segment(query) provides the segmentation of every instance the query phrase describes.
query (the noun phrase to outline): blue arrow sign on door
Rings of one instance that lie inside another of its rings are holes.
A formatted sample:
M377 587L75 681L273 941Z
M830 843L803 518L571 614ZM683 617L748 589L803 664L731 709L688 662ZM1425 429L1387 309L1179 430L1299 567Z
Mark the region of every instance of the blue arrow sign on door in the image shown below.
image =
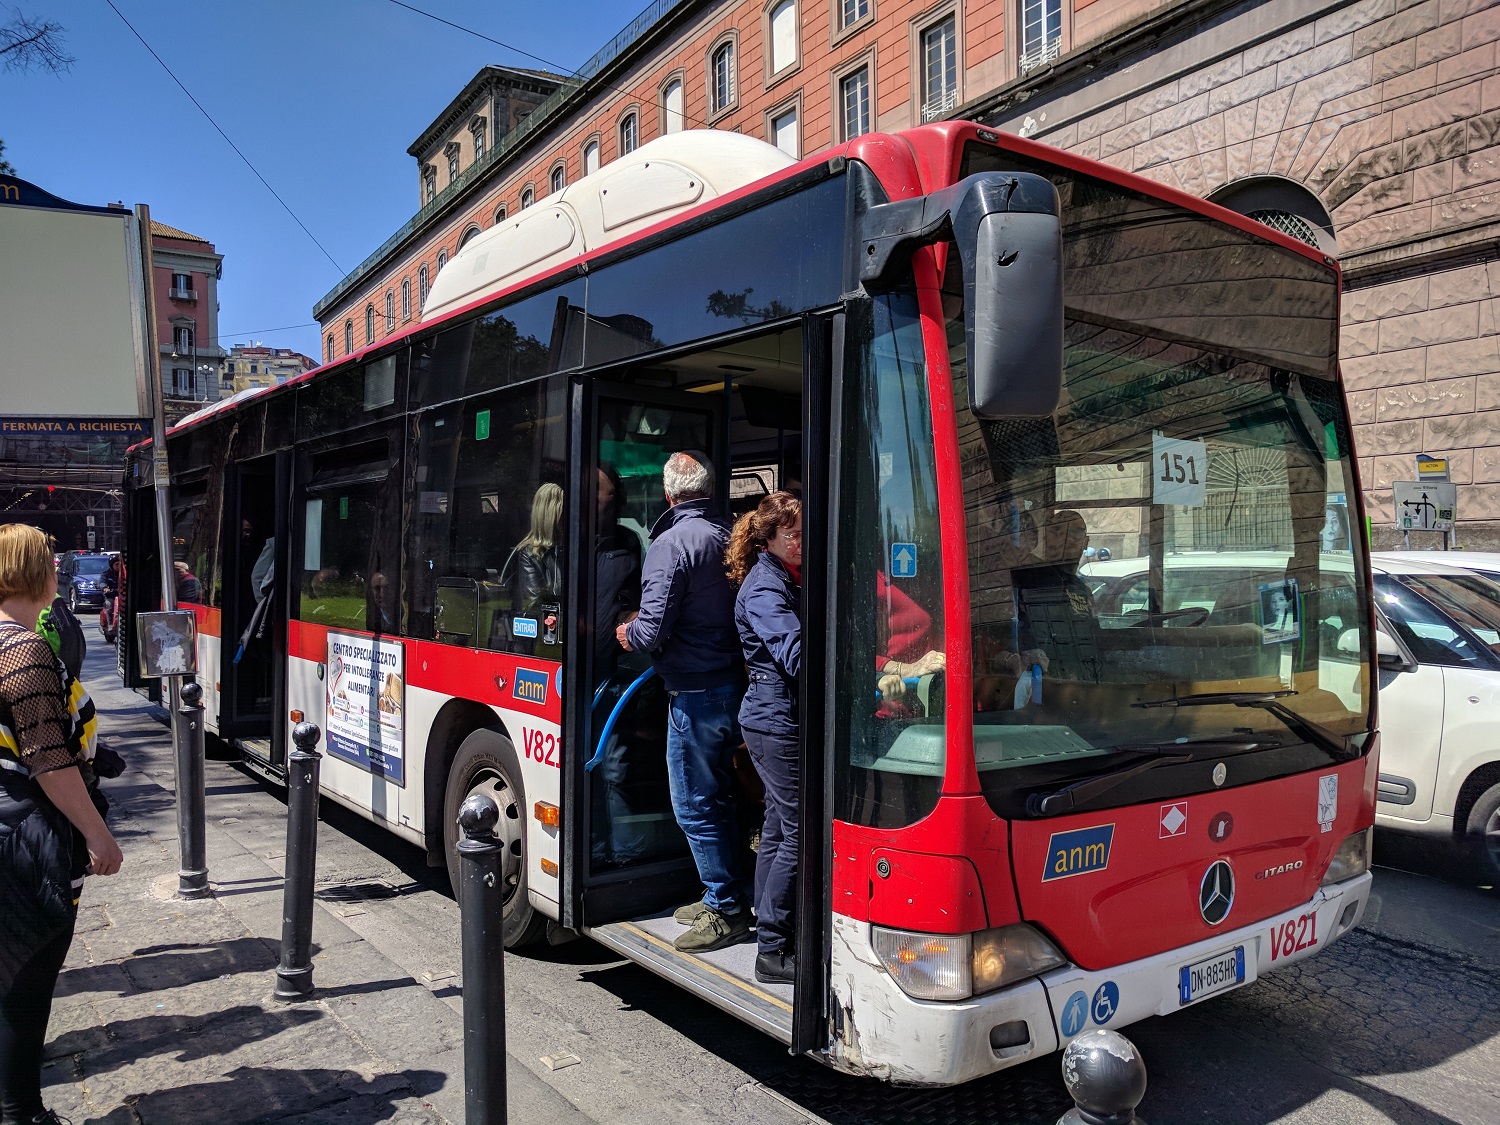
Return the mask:
M917 549L915 545L910 543L893 543L891 547L891 574L893 578L911 578L916 576L917 570Z

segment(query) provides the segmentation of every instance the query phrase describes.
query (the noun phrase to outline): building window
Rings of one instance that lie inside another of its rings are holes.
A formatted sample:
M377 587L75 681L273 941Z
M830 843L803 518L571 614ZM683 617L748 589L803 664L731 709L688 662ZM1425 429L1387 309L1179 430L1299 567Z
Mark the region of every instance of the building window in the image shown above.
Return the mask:
M684 111L684 96L683 83L680 78L672 78L662 89L663 133L674 133L683 129L685 124Z
M870 131L870 87L869 66L862 66L840 78L838 82L841 132L840 140L848 140Z
M504 221L507 217L507 208L505 204L501 204L497 208L494 215L494 223L498 224Z
M639 145L638 124L638 115L632 111L622 119L619 125L619 151L622 156L635 150Z
M598 171L600 164L600 146L598 140L591 140L583 147L583 172L585 176Z
M354 349L353 324L352 319L348 319L344 326L344 346L346 355L352 353Z
M373 304L368 304L365 313L365 339L366 345L373 343L375 335L374 328L375 312Z
M428 268L425 264L419 268L418 283L418 303L419 307L424 307L429 293L429 275Z
M252 362L250 365L250 374L258 374L258 363Z
M837 0L839 7L839 23L840 29L847 28L869 16L869 0Z
M459 158L460 148L457 143L450 143L445 148L445 155L447 159L448 173L448 184L452 184L459 178Z
M425 165L422 170L423 190L423 198L424 204L433 202L436 194L436 168L432 165Z
M186 398L194 398L193 377L192 369L173 368L172 392L175 397Z
M410 282L409 278L404 278L401 284L401 310L403 322L410 320L412 315Z
M1061 23L1062 11L1061 0L1021 0L1021 50L1017 67L1022 75L1056 58L1060 53L1062 37Z
M476 117L471 123L470 128L473 136L474 156L476 162L484 156L486 149L486 123L484 117Z
M335 339L333 334L329 333L326 340L326 358L325 362L331 363L335 355Z
M520 206L523 210L532 206L534 199L534 189L529 185L522 190L520 197Z
M560 192L566 186L566 180L565 165L559 164L552 169L549 178L550 192L555 193Z
M920 35L922 95L921 118L924 122L940 119L958 105L957 44L956 15L950 14L937 23L923 30Z
M480 233L480 227L476 224L471 224L461 235L457 248L461 251L465 245Z
M173 273L170 296L174 299L185 300L191 300L196 299L196 294L193 290L191 274L185 273Z
M387 335L393 331L395 326L395 314L394 291L389 289L385 296L385 330Z
M798 107L794 105L771 118L769 131L771 143L793 158L800 158L800 141L798 127Z
M437 270L440 271L445 265L448 259L448 255L446 249L443 249L438 252L437 259Z
M732 107L736 99L736 59L735 42L731 40L722 43L710 53L710 114L719 114Z
M783 0L772 8L769 16L770 70L773 75L796 63L798 55L797 30L797 12L795 0Z
M174 328L173 336L174 350L179 354L188 353L194 351L194 332L192 327L179 326Z

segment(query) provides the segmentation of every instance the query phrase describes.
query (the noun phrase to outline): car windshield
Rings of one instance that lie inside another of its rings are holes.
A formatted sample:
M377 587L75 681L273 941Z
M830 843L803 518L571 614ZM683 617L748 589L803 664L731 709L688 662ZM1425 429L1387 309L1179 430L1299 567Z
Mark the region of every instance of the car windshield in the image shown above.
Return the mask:
M1016 794L1118 767L1121 753L1190 753L1193 742L1231 743L1245 750L1300 751L1259 767L1261 776L1310 768L1309 742L1330 753L1369 731L1368 622L1347 413L1333 369L1336 288L1330 270L1233 229L1095 180L1048 168L1061 196L1064 219L1065 372L1060 405L1051 417L980 420L968 413L960 260L950 245L944 288L959 426L969 550L976 756L985 792L1001 813L1017 815ZM1104 804L1141 798L1125 785Z
M1500 586L1479 575L1401 575L1377 578L1379 604L1385 616L1419 662L1451 666L1489 668L1500 667Z
M102 556L81 556L76 561L76 570L78 574L83 575L95 576L104 573L108 568L109 558Z

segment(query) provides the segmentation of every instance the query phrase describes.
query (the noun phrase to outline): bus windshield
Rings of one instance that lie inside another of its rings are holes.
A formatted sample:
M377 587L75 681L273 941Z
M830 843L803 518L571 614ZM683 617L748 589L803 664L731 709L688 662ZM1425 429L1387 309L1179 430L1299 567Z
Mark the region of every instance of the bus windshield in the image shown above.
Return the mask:
M980 422L967 411L960 257L950 249L944 287L964 484L975 683L975 750L983 788L1002 815L1025 815L1025 792L1118 768L1124 757L1271 752L1254 776L1293 772L1357 753L1369 726L1368 619L1347 414L1334 374L1336 289L1331 270L1232 228L1104 183L1049 168L1063 203L1066 313L1063 393L1051 417ZM1127 786L1103 802L1129 800Z

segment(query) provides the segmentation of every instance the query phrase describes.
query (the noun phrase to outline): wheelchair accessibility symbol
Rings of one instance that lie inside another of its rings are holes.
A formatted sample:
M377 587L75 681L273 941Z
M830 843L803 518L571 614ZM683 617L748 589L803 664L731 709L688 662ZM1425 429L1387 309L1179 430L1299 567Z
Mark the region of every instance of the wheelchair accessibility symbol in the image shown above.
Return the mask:
M1119 997L1118 989L1115 983L1111 981L1107 981L1095 991L1092 999L1091 1008L1092 1017L1095 1023L1102 1026L1108 1023L1116 1013L1118 1007Z
M1061 1030L1066 1037L1076 1036L1087 1024L1089 1013L1088 995L1080 990L1070 996L1065 1006L1061 1019Z

